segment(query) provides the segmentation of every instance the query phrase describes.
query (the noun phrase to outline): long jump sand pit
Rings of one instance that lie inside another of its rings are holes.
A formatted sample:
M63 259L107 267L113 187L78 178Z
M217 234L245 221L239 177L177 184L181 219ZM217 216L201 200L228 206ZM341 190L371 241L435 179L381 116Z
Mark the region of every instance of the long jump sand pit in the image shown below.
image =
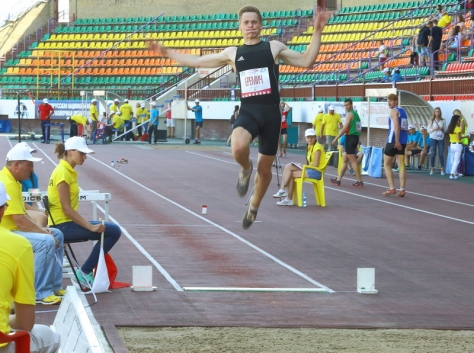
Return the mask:
M154 328L132 327L117 327L120 336L131 353L222 353L226 352L239 353L306 353L319 352L328 353L337 352L360 353L448 353L474 352L474 331L391 329L326 329L304 328L259 328L237 327L182 327L178 328L164 327Z

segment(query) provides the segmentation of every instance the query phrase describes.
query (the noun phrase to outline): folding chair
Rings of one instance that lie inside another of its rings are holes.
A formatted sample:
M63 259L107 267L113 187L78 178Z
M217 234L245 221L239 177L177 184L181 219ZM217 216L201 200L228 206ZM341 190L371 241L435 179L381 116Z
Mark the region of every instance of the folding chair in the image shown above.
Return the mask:
M15 342L15 353L30 353L30 336L28 332L24 331L18 331L13 333L7 334L0 332L0 343L6 343Z
M86 242L90 239L82 239L68 240L64 239L64 252L73 271L74 276L82 291L88 291L90 288L83 287L80 283L79 279L76 272L76 269L80 269L80 267L72 248L71 244L75 243ZM45 208L48 214L51 219L54 227L55 223L50 212L49 201L48 196L43 196L42 200Z

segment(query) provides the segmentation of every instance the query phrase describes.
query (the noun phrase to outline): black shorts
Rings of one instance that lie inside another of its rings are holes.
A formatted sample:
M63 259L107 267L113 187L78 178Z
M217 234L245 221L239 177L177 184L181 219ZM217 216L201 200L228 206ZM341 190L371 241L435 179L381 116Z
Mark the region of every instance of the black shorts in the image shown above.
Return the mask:
M287 128L282 128L280 132L282 136L283 135L287 135Z
M390 157L394 157L396 155L404 155L406 146L406 144L401 144L402 148L402 150L398 150L393 143L387 143L384 150L384 154Z
M258 136L259 149L259 153L270 156L276 155L279 141L281 124L281 116L279 103L273 104L248 104L242 103L241 106L238 117L234 125L234 129L240 126L251 134L252 140Z
M195 122L195 126L197 127L201 127L202 129L203 125L203 121L199 122Z
M346 135L346 141L345 146L346 154L352 154L356 155L357 147L359 143L359 136L357 135Z
M413 156L420 154L422 151L421 149L415 149L410 151Z

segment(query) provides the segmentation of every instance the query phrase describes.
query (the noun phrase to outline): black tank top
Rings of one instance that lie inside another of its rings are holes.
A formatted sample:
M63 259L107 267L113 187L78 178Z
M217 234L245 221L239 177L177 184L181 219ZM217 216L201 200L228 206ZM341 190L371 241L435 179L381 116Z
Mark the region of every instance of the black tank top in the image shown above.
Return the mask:
M280 99L278 82L279 78L279 71L272 54L269 42L262 41L255 45L244 45L237 48L235 63L236 69L240 79L241 95L241 103L267 104L280 104Z

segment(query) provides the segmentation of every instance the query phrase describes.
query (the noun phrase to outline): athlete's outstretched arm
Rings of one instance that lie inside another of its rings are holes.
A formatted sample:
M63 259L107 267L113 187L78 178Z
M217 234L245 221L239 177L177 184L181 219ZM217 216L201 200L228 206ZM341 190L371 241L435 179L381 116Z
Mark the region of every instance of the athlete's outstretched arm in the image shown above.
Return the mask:
M279 52L277 58L282 60L287 64L298 67L312 67L319 52L321 41L322 32L328 20L331 16L333 12L323 11L318 11L315 16L314 21L314 30L311 41L306 50L303 54L299 52L290 49L285 45L283 43L277 42L279 46Z
M228 64L234 66L234 61L235 57L236 47L231 47L227 48L221 52L217 53L200 56L187 54L183 54L173 50L171 50L161 45L155 41L150 41L148 44L148 49L155 52L156 54L168 57L174 60L183 65L191 67L195 67L212 68L223 66Z

